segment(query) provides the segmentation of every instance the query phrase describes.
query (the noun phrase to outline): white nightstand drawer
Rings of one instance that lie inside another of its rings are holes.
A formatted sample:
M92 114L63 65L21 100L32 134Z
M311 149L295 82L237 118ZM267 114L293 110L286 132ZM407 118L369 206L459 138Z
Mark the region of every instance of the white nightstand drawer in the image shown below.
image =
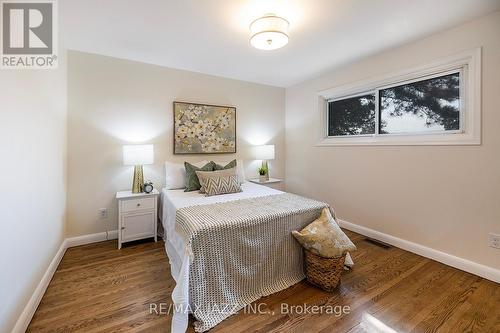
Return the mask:
M121 201L121 210L123 213L151 209L155 208L155 203L156 197L150 197L146 198L142 198L125 200Z

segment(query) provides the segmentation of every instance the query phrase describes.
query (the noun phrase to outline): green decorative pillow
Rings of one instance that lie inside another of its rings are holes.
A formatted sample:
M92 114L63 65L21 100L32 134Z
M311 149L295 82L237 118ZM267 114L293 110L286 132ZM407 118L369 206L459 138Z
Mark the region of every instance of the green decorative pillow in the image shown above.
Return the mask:
M322 257L329 258L339 257L343 255L347 252L356 250L355 246L347 236L340 228L332 216L328 208L324 208L321 213L320 217L312 222L299 232L297 231L292 231L293 236L297 239L302 246L313 253Z
M234 193L241 192L242 190L236 175L230 176L222 176L211 178L207 178L205 185L206 196L210 196L224 194Z
M237 161L238 160L234 159L225 166L221 166L212 161L212 163L214 163L214 171L218 170L222 170L234 168L237 166Z
M196 171L213 171L213 169L215 164L214 162L210 162L206 164L202 167L197 167L185 161L184 166L185 164L186 176L186 187L184 191L187 192L191 191L200 190L201 187L198 176L196 175Z

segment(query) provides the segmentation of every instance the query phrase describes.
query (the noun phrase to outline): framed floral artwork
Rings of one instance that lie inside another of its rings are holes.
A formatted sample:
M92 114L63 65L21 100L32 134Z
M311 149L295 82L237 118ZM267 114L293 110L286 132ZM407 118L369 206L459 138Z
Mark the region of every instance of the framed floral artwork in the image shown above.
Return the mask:
M203 154L226 153L236 153L236 107L222 106L180 102L174 102L173 108L174 112L174 154Z

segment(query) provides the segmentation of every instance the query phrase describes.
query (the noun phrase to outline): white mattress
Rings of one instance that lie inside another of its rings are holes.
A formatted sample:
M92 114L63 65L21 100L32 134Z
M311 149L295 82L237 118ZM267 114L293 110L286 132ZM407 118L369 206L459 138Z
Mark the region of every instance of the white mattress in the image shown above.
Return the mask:
M163 189L161 195L161 210L160 214L164 230L164 237L166 250L170 261L172 276L176 282L176 286L172 294L172 299L175 305L182 305L186 307L189 303L189 267L190 253L186 252L185 242L181 236L179 236L175 230L176 211L181 208L190 206L210 204L284 193L280 191L261 185L249 182L242 183L242 192L208 197L196 191L186 192L183 190L171 190ZM188 324L188 311L178 311L173 314L171 333L185 332Z

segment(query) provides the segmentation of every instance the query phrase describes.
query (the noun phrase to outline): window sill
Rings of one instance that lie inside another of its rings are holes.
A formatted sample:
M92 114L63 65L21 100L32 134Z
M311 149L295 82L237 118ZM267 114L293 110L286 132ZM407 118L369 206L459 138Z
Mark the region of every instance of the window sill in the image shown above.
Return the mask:
M410 135L372 136L338 137L330 137L324 138L315 144L316 147L337 146L408 146L431 145L439 146L452 145L481 145L481 138L466 134L449 134L441 135Z

